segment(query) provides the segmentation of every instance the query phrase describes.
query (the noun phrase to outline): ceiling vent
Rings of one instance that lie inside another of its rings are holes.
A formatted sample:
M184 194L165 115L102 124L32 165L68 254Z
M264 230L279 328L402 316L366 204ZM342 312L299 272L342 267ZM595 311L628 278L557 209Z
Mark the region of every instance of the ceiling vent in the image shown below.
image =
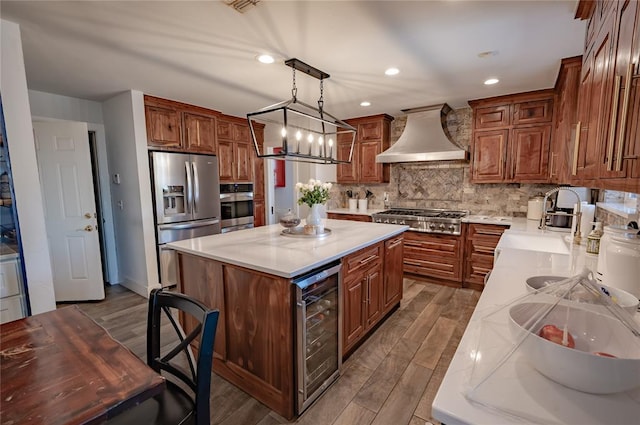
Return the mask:
M227 5L232 7L237 11L241 13L243 13L255 6L261 0L224 0Z

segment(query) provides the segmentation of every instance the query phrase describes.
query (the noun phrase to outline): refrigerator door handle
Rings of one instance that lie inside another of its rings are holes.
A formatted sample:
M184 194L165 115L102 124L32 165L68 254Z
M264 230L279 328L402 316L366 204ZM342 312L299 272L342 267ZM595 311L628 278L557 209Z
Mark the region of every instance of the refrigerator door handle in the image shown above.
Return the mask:
M192 182L192 176L190 166L188 161L185 161L185 171L187 183L187 205L188 205L187 209L190 214L191 212L193 199Z
M197 206L200 200L199 194L199 179L197 166L195 162L192 162L191 165L193 173L193 210L194 214L198 212L197 210Z
M159 225L158 228L160 230L180 230L196 228L217 224L221 221L216 218L215 219L184 223L170 224Z

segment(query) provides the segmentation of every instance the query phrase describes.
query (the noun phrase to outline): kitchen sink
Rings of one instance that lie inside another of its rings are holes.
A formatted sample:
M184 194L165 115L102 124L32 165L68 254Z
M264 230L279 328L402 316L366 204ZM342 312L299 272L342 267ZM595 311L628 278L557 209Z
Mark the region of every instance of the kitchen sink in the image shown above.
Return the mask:
M508 249L516 249L542 252L560 254L569 254L570 250L560 235L556 234L538 234L511 232L504 232L495 250Z

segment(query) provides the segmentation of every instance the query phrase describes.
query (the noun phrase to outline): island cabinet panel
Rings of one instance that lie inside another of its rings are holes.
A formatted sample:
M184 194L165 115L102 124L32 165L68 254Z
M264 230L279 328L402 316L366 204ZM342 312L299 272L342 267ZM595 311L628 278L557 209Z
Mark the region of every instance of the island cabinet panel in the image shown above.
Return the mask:
M454 284L459 287L462 282L463 236L432 234L408 231L404 235L404 259L403 264L404 272L424 277L439 279L445 283Z
M178 286L178 291L194 298L200 301L209 307L220 311L214 346L214 357L226 361L226 318L224 314L225 310L223 281L222 276L222 264L217 262L200 257L182 253L178 253L178 267L180 275ZM196 326L196 322L188 315L183 315L180 319L184 321L184 327L187 333Z
M384 244L381 242L349 255L343 258L343 322L343 356L351 352L375 324L382 318L383 296L382 262L384 253Z
M464 287L480 290L483 290L485 276L493 269L494 251L502 234L508 227L499 225L469 223L466 233L466 239L464 269Z
M201 301L210 307L220 309L214 353L214 371L227 380L250 394L285 418L290 419L294 417L294 337L293 292L290 280L179 252L179 290ZM181 317L186 333L193 329L193 323Z
M383 296L383 314L392 309L402 299L403 283L403 271L404 237L401 235L385 241L384 258L384 273Z

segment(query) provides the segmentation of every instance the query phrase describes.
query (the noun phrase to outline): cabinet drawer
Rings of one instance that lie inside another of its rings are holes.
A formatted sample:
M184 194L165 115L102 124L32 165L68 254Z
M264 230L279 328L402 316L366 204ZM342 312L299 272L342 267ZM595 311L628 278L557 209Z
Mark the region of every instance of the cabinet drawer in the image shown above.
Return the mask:
M505 127L510 124L509 116L510 106L509 104L496 106L477 108L475 111L475 116L474 129L487 129Z
M18 264L16 260L11 260L9 261L4 261L0 262L0 298L16 295L20 293L20 286Z
M19 319L25 316L22 306L22 296L18 295L13 297L5 298L0 298L0 323L5 323Z
M514 103L513 119L512 124L517 125L539 123L551 122L553 111L553 99L545 99L541 100L518 103Z
M348 220L366 222L370 222L372 221L371 216L366 215L354 214L331 213L327 213L327 217L329 219Z
M459 253L459 249L460 243L458 238L454 237L427 235L420 234L415 232L405 232L405 240L404 244L405 256L410 255L415 255L419 256L428 255L447 257L457 257Z
M344 258L343 263L345 267L345 278L352 273L367 269L369 267L377 263L381 262L383 246L381 242L377 244L363 249Z
M471 223L469 224L467 236L472 237L476 235L480 235L497 236L499 239L504 231L509 228L508 226L480 224Z

